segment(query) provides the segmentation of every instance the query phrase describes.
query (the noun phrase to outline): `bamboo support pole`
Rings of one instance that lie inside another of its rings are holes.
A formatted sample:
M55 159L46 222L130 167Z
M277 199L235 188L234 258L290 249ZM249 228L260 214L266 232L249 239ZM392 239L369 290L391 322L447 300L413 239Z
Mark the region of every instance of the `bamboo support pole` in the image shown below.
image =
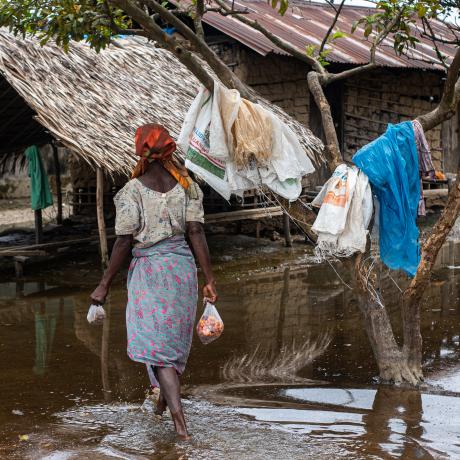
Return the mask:
M58 225L61 225L63 220L62 192L61 175L59 159L58 154L58 149L55 143L53 141L52 145L54 164L55 177L57 200L57 215L56 220Z
M286 247L292 247L292 240L290 230L290 219L289 214L285 213L283 215L283 224L285 243Z
M35 240L36 244L38 244L42 243L43 239L43 227L42 214L42 210L40 209L34 211L35 223Z
M96 200L97 218L99 235L100 245L100 252L102 265L104 269L108 266L108 250L106 230L104 215L103 199L104 183L104 179L103 170L98 167L96 171L97 184L96 189Z

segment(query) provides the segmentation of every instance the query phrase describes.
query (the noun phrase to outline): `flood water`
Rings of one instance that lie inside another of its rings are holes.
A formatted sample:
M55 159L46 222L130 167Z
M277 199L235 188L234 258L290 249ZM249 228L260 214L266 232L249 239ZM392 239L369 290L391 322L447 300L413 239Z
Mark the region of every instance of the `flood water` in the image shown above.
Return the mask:
M151 413L152 403L144 397L149 382L143 365L130 361L126 354L124 275L113 286L107 307L108 317L102 328L87 324L88 295L98 282L99 272L97 258L82 254L26 269L26 277L18 282L3 273L0 290L0 458L41 459L324 459L417 459L460 458L460 244L449 241L441 252L433 281L423 303L424 370L431 387L421 391L377 385L377 371L354 297L328 264L316 265L308 247L298 243L291 251L280 244L240 237L231 241L232 251L221 249L230 246L227 237L211 240L220 296L218 307L225 323L225 332L219 340L205 347L195 338L183 383L185 411L193 438L189 443L176 441L169 418L159 421ZM395 332L400 330L398 301L404 278L390 278L382 269L379 285L390 306ZM336 268L345 282L348 274Z

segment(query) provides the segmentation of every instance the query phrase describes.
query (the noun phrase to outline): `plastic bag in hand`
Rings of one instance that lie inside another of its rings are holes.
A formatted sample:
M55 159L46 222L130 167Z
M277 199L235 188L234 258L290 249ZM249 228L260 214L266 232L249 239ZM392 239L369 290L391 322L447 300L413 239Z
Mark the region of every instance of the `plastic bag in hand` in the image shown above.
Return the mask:
M224 324L215 306L206 300L204 311L199 321L196 329L198 335L200 339L203 344L208 344L220 337L222 333L224 328Z
M92 304L91 306L90 304L89 310L87 315L87 319L90 324L101 324L105 318L106 316L104 308L100 305L96 305Z

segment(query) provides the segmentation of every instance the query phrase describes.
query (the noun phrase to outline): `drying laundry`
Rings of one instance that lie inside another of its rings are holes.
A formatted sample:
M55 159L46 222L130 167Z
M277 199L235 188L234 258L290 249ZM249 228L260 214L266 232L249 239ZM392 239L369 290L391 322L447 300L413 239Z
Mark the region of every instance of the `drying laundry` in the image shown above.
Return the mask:
M31 209L36 210L45 209L53 204L52 194L51 194L48 177L47 173L43 165L40 152L37 146L34 145L29 147L25 150L24 154L28 161L28 173L31 180Z
M325 184L317 197L313 201L311 205L321 207L312 229L318 236L316 252L320 257L329 256L346 257L358 252L364 252L366 247L368 228L372 215L373 207L371 190L367 176L355 166L350 167L342 163L336 169L331 177Z
M424 133L423 127L418 120L413 120L412 122L417 150L418 156L420 180L420 187L421 191L418 209L418 216L425 216L426 212L425 203L423 195L423 190L422 179L427 178L430 180L435 180L435 171L429 146Z
M412 122L408 121L395 125L390 124L384 134L358 151L353 158L353 162L368 176L380 206L379 216L380 236L380 258L389 267L393 269L402 269L411 276L415 274L420 260L419 233L416 223L417 211L420 198L420 181L418 155Z
M231 194L242 195L244 191L265 186L279 195L291 201L296 200L300 195L302 187L301 182L303 176L314 172L314 167L292 130L284 123L260 105L242 99L237 91L229 90L215 81L213 94L202 88L192 104L185 118L178 141L179 145L186 154L186 167L203 179L215 190L227 200Z

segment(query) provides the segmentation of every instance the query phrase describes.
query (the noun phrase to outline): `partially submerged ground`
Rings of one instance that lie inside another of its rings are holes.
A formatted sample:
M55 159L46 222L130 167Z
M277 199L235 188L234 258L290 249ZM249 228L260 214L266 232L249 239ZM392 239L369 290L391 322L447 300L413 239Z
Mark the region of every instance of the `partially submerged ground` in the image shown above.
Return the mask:
M88 297L100 274L97 256L92 251L26 268L26 277L18 281L7 275L0 286L1 455L11 458L90 459L128 458L253 459L279 457L291 459L320 458L456 458L460 457L457 383L460 375L459 356L460 316L459 293L460 250L456 241L450 241L440 255L439 266L424 304L423 321L425 371L433 388L419 391L377 385L377 371L354 297L337 276L335 269L346 282L348 275L338 266L316 263L313 252L299 237L291 250L283 246L283 241L258 240L245 236L218 235L210 238L221 298L218 305L226 326L223 337L207 347L195 340L183 383L187 397L186 410L195 439L189 444L180 444L171 436L169 418L160 423L153 418L148 401L144 403L147 380L144 367L127 359L124 319L125 291L123 276L118 279L107 304L108 318L103 328L91 327L86 320ZM396 331L399 327L399 284L405 281L382 270L379 284L390 304Z

